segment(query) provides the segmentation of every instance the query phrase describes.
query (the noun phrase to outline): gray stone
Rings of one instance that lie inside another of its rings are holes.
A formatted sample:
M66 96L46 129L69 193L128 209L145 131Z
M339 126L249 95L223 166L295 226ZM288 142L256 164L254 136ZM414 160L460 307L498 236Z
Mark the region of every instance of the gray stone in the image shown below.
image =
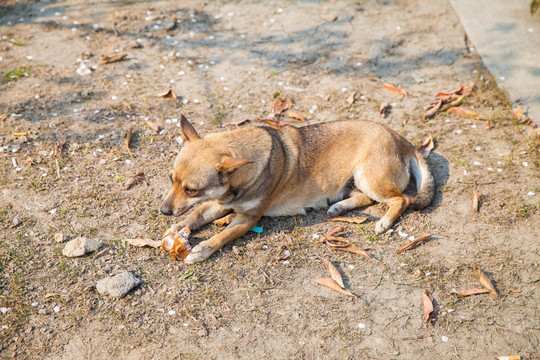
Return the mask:
M62 254L67 257L77 257L82 256L87 253L92 252L100 248L103 244L98 240L94 239L90 239L82 237L75 238L77 239L69 241L63 249Z
M108 295L114 297L121 298L125 296L129 291L140 284L140 278L131 272L125 272L120 274L119 274L112 277L108 277L101 280L96 284L96 288L99 293L103 295Z
M57 243L61 243L65 241L66 241L66 236L62 233L56 233L54 236L54 241Z

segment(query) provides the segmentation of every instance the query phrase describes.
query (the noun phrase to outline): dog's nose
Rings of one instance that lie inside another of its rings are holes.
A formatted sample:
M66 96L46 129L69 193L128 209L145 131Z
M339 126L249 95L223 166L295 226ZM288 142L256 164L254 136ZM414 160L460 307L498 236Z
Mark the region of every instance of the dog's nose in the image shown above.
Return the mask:
M163 204L160 209L160 210L163 215L172 215L172 207L170 205L164 204Z

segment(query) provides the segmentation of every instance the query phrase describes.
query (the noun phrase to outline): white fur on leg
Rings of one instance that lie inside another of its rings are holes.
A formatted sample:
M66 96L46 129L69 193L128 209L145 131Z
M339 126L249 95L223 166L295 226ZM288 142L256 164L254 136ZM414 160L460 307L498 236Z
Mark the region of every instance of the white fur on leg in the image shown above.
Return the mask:
M342 205L343 204L337 203L335 204L334 204L328 209L327 213L328 215L333 217L338 216L342 214L348 210L346 209L344 209Z
M382 233L389 229L392 225L392 224L389 219L388 219L385 217L383 217L376 223L375 230L376 233Z
M193 248L188 255L183 261L188 264L193 264L204 261L214 253L214 250L208 245L208 241L203 241Z

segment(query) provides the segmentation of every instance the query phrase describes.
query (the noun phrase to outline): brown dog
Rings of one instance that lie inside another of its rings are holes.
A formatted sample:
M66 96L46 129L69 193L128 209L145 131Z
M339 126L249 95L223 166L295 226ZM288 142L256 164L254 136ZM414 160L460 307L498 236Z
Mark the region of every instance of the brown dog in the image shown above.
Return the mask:
M181 223L171 226L172 231L186 226L194 230L233 211L234 219L222 232L196 245L185 260L189 264L203 261L214 252L251 229L263 215L272 216L305 214L307 208L317 209L329 207L328 214L332 216L377 202L386 203L390 208L376 224L375 231L380 233L390 228L399 215L409 206L420 210L430 204L434 195L434 179L426 162L415 146L385 125L368 121L339 121L316 124L298 128L291 126L279 127L248 127L227 132L210 134L201 138L185 117L181 115L181 128L184 146L177 156L170 174L172 186L161 207L162 214L179 216L196 204L203 203ZM414 198L401 194L408 185L411 171L415 178L418 191Z

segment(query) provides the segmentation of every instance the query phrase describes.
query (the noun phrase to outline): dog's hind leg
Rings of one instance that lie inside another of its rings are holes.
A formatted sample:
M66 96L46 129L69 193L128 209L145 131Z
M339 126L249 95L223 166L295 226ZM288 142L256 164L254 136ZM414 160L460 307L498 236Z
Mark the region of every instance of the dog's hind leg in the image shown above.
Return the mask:
M385 203L388 204L389 208L383 217L376 223L375 230L377 233L381 233L389 229L395 221L403 212L408 206L410 202L410 198L407 196L401 195L400 191L399 194L389 199L385 200Z
M184 227L188 227L193 231L213 221L226 215L230 210L225 209L216 201L209 201L202 204L191 213L187 218L183 220L179 223L171 226L167 232L175 232L179 230Z
M357 208L366 206L372 204L373 200L360 191L356 189L350 193L350 197L334 204L327 211L328 215L333 216L337 216L342 214L350 210Z

